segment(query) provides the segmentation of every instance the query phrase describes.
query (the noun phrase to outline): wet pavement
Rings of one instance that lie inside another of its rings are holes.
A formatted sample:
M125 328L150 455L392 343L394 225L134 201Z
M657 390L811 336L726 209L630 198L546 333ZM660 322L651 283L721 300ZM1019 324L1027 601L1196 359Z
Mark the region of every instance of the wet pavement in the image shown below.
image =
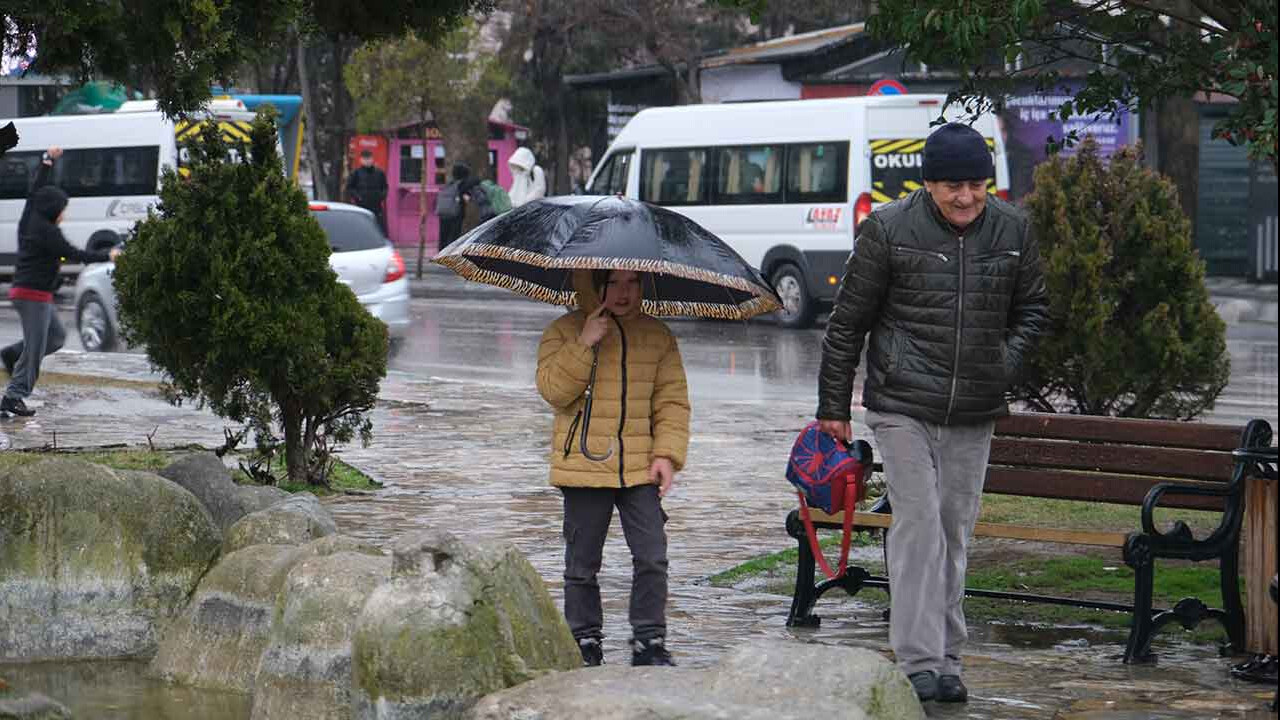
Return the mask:
M373 415L375 438L370 448L349 448L343 456L387 485L374 496L336 498L327 501L343 531L379 543L409 529L438 526L465 538L511 541L527 555L559 600L562 556L559 494L545 484L550 414L532 386L538 337L561 310L487 293L478 298L430 297L414 301L414 331L393 364ZM788 630L784 622L790 598L770 593L711 587L706 578L754 556L790 546L781 524L794 499L781 473L795 431L813 415L821 331L784 331L764 322L746 323L674 322L688 370L694 413L689 462L666 506L671 550L670 645L682 665L709 665L728 647L761 635L887 649L887 625L876 608L832 595L823 601L821 630ZM1230 658L1219 658L1214 647L1190 644L1172 632L1158 637L1159 666L1129 667L1120 663L1124 634L1088 628L1044 628L977 624L966 670L972 699L965 707L930 707L932 716L965 718L1264 718L1267 689L1229 680ZM38 391L38 418L0 425L16 447L62 446L123 442L171 446L191 442L215 445L223 440L221 421L194 407L168 407L146 383L152 381L144 358L127 352L93 356L63 351L49 360L49 373L92 373L106 380L89 385L51 385ZM1237 423L1242 417L1277 417L1276 329L1245 325L1232 328L1233 382L1213 418ZM616 523L606 549L602 585L605 601L608 662L625 663L629 556ZM188 702L193 717L242 718L221 696ZM37 689L56 685L66 673L58 667L6 676ZM114 701L118 710L90 717L148 717ZM11 319L0 315L0 342L17 336ZM87 703L98 702L84 682L74 691ZM151 697L172 698L135 677Z

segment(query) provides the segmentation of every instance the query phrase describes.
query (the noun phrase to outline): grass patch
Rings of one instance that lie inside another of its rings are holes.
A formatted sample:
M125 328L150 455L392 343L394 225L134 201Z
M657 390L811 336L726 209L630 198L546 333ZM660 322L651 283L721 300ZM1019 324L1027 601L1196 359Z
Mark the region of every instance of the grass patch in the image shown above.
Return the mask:
M58 372L41 372L40 377L41 385L46 387L51 385L68 386L90 386L96 388L104 387L155 391L160 389L160 384L156 381L121 378L103 377L94 375Z
M985 562L981 552L970 562L967 584L972 588L1133 603L1134 571L1122 563L1119 551L1071 554L1072 545L1054 545L1055 552L1041 552L1036 545L1021 545L1006 552L1003 546ZM1040 527L1128 532L1139 529L1140 507L995 495L984 496L981 521ZM967 598L965 608L970 618L980 621L1073 625L1085 624L1118 629L1127 629L1131 617L1125 613L995 599ZM1222 597L1217 565L1158 561L1153 599L1155 606L1169 608L1185 597L1197 597L1211 607L1221 607ZM709 578L713 586L734 586L752 578L762 581L752 588L789 596L794 586L797 550L793 547L754 558ZM1221 513L1176 510L1156 513L1159 527L1176 520L1183 520L1200 535L1218 526ZM1193 642L1212 642L1224 633L1215 622L1205 622L1189 636ZM887 606L889 598L882 592L865 588L857 596L862 603ZM839 546L839 531L821 532L821 546L830 553ZM863 533L854 543L862 546L878 544L877 538ZM879 559L865 567L873 574L885 574Z
M0 453L0 471L9 471L55 455L74 458L120 470L137 470L155 472L169 465L180 455L190 451L189 449L169 450L120 449L85 451L65 451L19 450Z
M1126 532L1140 529L1141 507L1135 506L990 494L983 495L980 521L1037 527ZM1206 531L1217 527L1222 517L1221 513L1208 511L1161 509L1156 511L1154 520L1159 528L1178 519L1188 524L1193 530Z
M72 450L64 451L22 450L0 453L0 472L8 472L54 455L74 458L120 470L134 470L157 472L170 464L184 454L206 450L198 447L187 447L175 449L153 450L142 448L126 448L99 450ZM282 460L271 469L277 480L277 486L291 493L310 492L320 496L344 493L348 491L375 491L383 486L355 467L335 458L335 468L329 479L330 487L324 487L284 482L285 470ZM254 484L242 470L237 469L233 471L233 480L240 484Z
M271 463L270 471L275 480L275 486L292 493L309 492L321 496L345 493L349 491L360 492L370 492L382 488L381 484L355 467L338 458L334 458L334 467L328 478L329 486L319 486L302 483L292 483L287 480L287 470L283 456ZM260 484L241 469L237 468L233 473L234 480L239 484Z
M967 585L975 589L999 590L1132 603L1134 588L1134 572L1117 558L1084 555L1029 558L1003 563L996 567L969 567ZM1128 628L1131 617L1125 613L970 597L966 602L966 613L976 619L995 620L1020 619L1057 624L1090 623L1116 628ZM1217 567L1206 565L1175 565L1159 562L1154 575L1153 602L1155 606L1169 608L1184 597L1197 597L1211 607L1222 607L1222 596ZM1209 623L1202 626L1215 638L1220 629ZM1239 581L1242 597L1245 591L1242 577Z
M798 548L792 547L785 550L756 557L711 577L710 582L713 586L728 587L749 578L777 574L785 571L790 574L792 585L794 581L794 569L798 560ZM839 534L827 533L819 536L819 545L825 552L839 549L841 538ZM869 533L854 533L851 539L851 547L868 546L879 544Z

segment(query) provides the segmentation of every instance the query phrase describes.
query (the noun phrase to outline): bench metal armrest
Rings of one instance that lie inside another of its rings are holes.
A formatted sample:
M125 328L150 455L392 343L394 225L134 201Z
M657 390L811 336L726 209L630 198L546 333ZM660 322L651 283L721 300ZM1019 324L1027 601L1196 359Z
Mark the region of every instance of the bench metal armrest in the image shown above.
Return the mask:
M1183 485L1170 482L1157 484L1150 489L1144 499L1141 511L1141 525L1144 533L1163 540L1193 541L1190 530L1182 521L1176 522L1172 534L1161 533L1154 525L1154 511L1165 494L1188 495L1206 497L1231 497L1237 493L1235 478L1231 483L1220 488L1211 488ZM1213 534L1217 533L1230 519L1230 502L1223 514L1223 521Z
M1232 452L1235 465L1230 482L1219 488L1186 485L1170 482L1157 484L1148 491L1141 509L1141 523L1143 532L1159 540L1182 543L1202 542L1206 544L1214 543L1239 527L1243 514L1243 483L1247 476L1276 477L1276 448L1270 446L1272 431L1267 421L1258 419L1248 422L1242 434L1242 447ZM1176 521L1171 533L1162 533L1155 528L1153 513L1162 497L1168 494L1228 498L1219 526L1203 541L1196 541L1186 523Z

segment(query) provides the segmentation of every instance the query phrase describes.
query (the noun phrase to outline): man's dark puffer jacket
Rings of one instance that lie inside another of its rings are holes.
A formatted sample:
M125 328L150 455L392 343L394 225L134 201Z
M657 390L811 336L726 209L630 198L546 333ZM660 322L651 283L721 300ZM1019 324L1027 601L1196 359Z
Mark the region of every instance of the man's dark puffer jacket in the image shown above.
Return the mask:
M848 421L854 377L867 333L872 333L862 404L872 410L905 415L940 424L965 424L990 420L1008 413L1004 393L1017 376L1034 339L1048 326L1048 301L1038 248L1028 219L1017 207L991 196L983 213L962 235L947 222L924 189L876 210L860 227L824 338L817 418Z

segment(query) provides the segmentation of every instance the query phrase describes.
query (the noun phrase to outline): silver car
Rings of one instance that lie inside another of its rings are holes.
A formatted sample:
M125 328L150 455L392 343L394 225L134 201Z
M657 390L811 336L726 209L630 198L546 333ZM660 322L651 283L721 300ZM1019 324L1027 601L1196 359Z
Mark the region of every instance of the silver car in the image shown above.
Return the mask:
M394 346L408 333L410 291L403 259L382 233L372 213L357 206L341 203L312 202L309 208L325 232L332 250L329 262L341 282L351 288L362 305L374 316L386 323ZM119 341L116 299L111 279L114 263L88 265L79 273L75 288L76 321L82 345L86 351L106 351L115 348Z

